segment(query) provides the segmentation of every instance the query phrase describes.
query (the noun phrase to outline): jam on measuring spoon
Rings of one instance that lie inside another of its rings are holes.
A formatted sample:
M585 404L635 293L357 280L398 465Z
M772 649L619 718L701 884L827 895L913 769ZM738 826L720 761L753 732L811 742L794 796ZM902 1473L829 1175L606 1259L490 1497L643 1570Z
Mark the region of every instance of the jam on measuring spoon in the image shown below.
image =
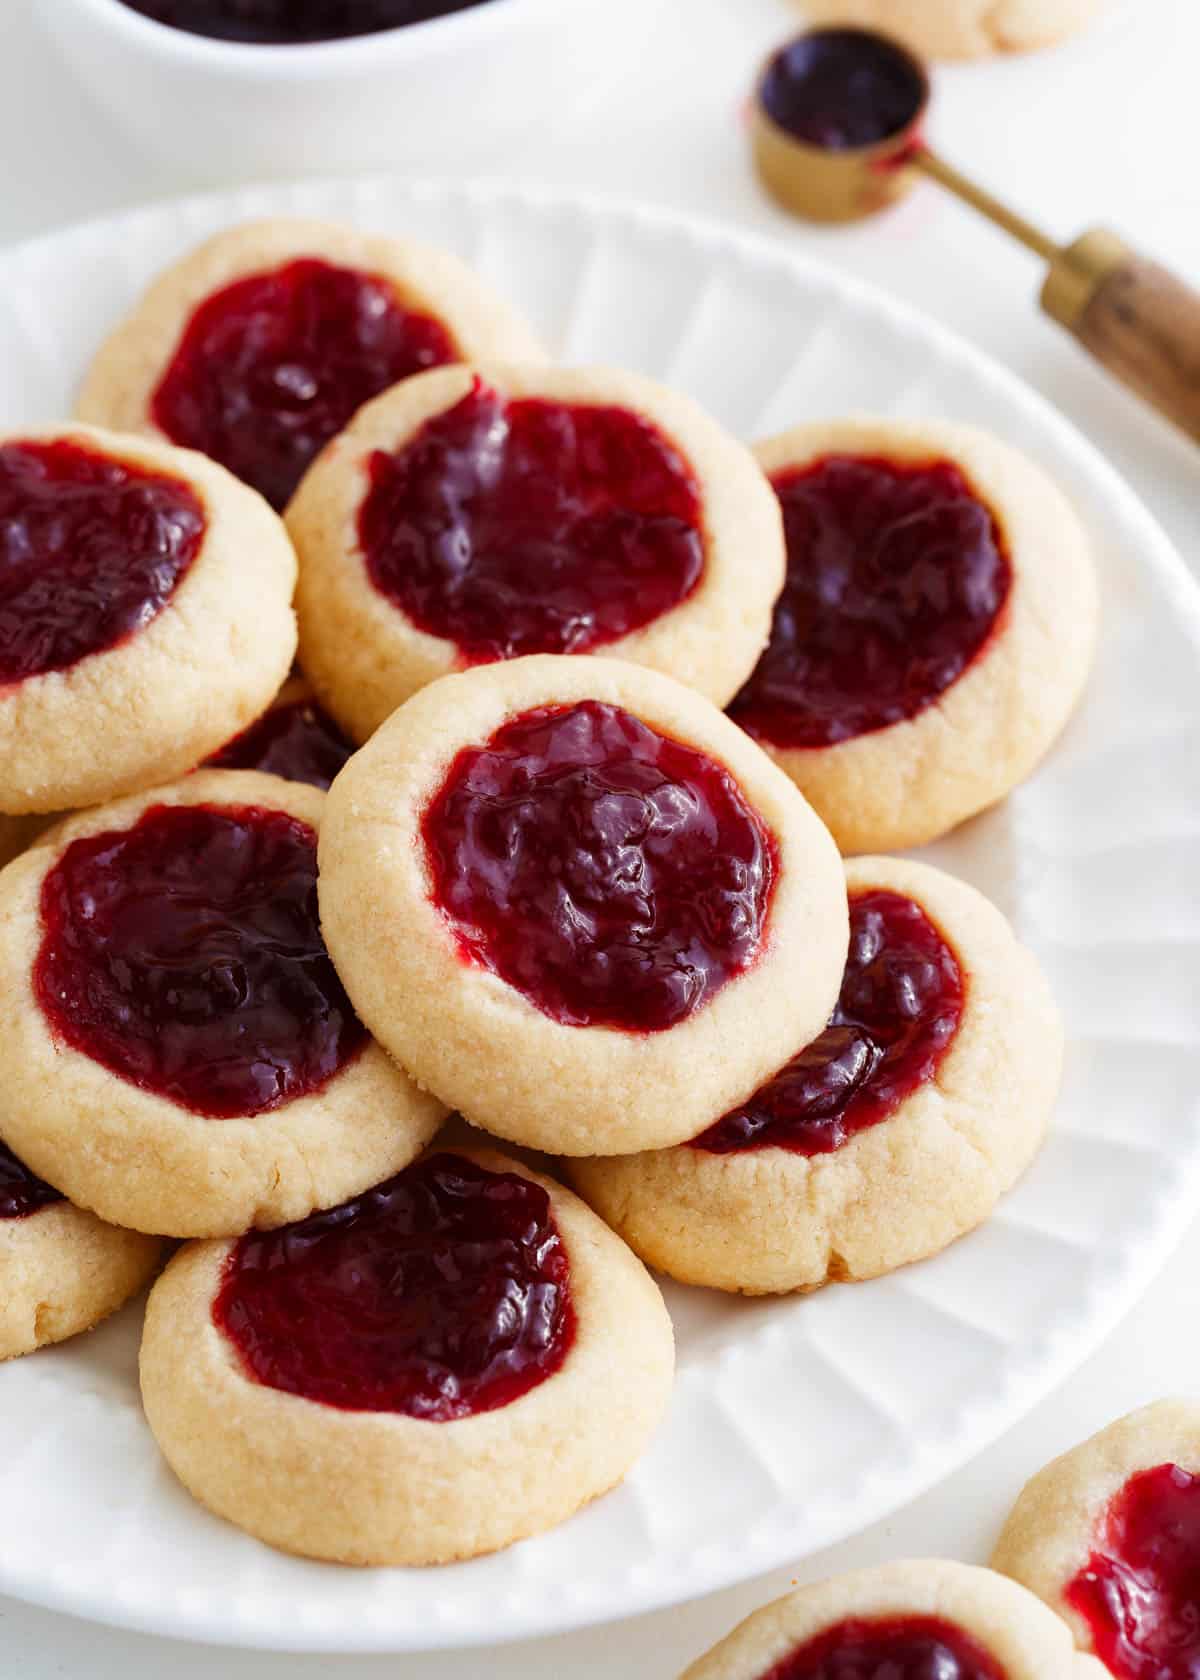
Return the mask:
M873 146L891 138L912 123L925 105L929 86L911 56L877 34L848 27L808 31L781 48L769 62L758 91L762 106L773 121L794 138L823 150L844 151Z
M840 995L827 1028L749 1099L691 1142L709 1153L735 1153L772 1146L811 1156L835 1151L857 1132L887 1119L913 1090L933 1076L961 1023L965 984L953 951L917 903L899 893L877 889L850 896L850 945Z
M20 1219L63 1200L62 1194L40 1179L4 1145L0 1142L0 1220Z
M367 400L406 377L458 358L458 349L441 321L404 307L386 278L302 257L270 271L247 276L210 295L193 313L150 403L154 421L172 441L207 453L261 493L281 510L314 457Z
M1064 1597L1088 1625L1096 1653L1117 1680L1195 1680L1200 1673L1200 1478L1170 1462L1131 1476L1110 1503L1088 1563L1067 1586Z
M873 1620L847 1620L822 1632L761 1676L761 1680L1006 1680L1005 1670L979 1642L954 1624L938 1618L910 1616Z
M158 22L211 38L242 43L296 45L377 33L469 9L485 0L122 0L130 8Z
M508 400L478 381L460 402L428 423L397 453L376 452L369 464L369 489L359 512L360 541L373 584L421 630L454 642L469 661L488 661L534 652L575 653L615 640L678 605L700 582L704 561L699 492L690 469L674 447L645 419L623 408L573 405L538 399Z
M366 1038L333 968L319 931L316 896L316 833L306 825L275 809L201 806L152 807L131 827L73 841L44 879L41 900L42 938L33 974L36 997L55 1037L130 1082L206 1117L257 1115L320 1089L362 1046Z
M113 648L149 624L166 604L200 551L205 529L203 506L187 484L67 441L27 441L0 446L0 686L68 668L87 656Z
M280 1229L243 1236L229 1256L213 1309L214 1321L236 1348L247 1375L263 1384L346 1410L391 1411L440 1423L496 1409L520 1397L560 1369L576 1333L567 1257L545 1189L518 1174L492 1171L458 1155L444 1152L425 1157L390 1180L341 1206Z
M912 464L871 457L833 455L773 479L784 515L788 554L787 582L776 606L769 644L728 712L746 731L780 748L829 746L916 716L938 699L980 654L996 627L1012 586L1012 569L998 524L957 466L948 461Z
M355 749L332 720L313 700L302 698L273 707L206 760L208 767L257 770L326 790Z
M687 1018L757 957L776 874L775 844L728 771L701 752L664 736L619 707L590 700L572 705L534 709L507 722L486 745L461 750L421 820L435 902L451 922L463 956L496 973L547 1015L569 1026L601 1025L639 1032L664 1030Z

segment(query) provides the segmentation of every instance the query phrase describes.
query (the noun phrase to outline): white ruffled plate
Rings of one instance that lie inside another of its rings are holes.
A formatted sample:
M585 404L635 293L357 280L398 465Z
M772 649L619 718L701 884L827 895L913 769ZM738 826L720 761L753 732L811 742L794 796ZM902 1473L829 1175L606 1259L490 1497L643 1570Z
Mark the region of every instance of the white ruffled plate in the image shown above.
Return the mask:
M522 191L374 182L261 189L170 204L71 230L0 256L0 410L7 425L64 415L91 350L156 269L199 238L243 217L273 213L320 214L423 235L454 247L518 300L565 360L625 363L685 388L748 439L803 419L855 409L976 421L1033 453L1073 497L1092 532L1103 581L1105 630L1087 703L1042 771L1009 802L934 849L936 860L981 885L1014 917L1048 969L1070 1025L1068 1073L1054 1133L1040 1160L987 1226L939 1258L870 1285L832 1287L811 1298L751 1303L670 1287L681 1365L670 1421L625 1486L556 1531L491 1558L431 1571L353 1571L279 1556L202 1511L165 1470L141 1416L135 1379L140 1306L90 1336L0 1369L0 1591L87 1617L180 1636L276 1648L356 1650L452 1647L565 1629L666 1605L786 1563L871 1523L940 1479L1012 1424L1092 1349L1150 1276L1194 1205L1200 1168L1200 595L1159 528L1099 456L1027 388L936 325L826 268L764 243L661 214Z

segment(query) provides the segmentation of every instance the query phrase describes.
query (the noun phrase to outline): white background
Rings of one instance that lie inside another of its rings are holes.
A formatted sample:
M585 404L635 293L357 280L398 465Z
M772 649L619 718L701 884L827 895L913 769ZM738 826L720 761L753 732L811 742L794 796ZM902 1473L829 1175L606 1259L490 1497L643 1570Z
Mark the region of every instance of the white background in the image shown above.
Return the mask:
M739 111L756 62L796 15L789 0L597 0L600 29L590 30L579 84L549 87L534 63L513 96L530 120L499 152L485 130L456 122L422 140L420 162L436 174L498 174L644 198L721 217L791 240L888 288L967 334L1037 386L1101 446L1161 519L1194 569L1200 571L1200 455L1103 378L1036 309L1037 264L930 187L880 222L849 231L817 232L789 223L760 199L745 160ZM1200 56L1200 7L1195 0L1113 0L1106 19L1080 40L1051 54L939 71L932 137L946 154L1066 237L1103 220L1200 281L1200 196L1196 72ZM0 1599L0 1672L6 1680L160 1680L284 1680L334 1675L350 1680L529 1680L672 1680L691 1658L793 1578L784 1573L679 1609L588 1634L469 1655L390 1658L275 1657L169 1644L93 1627ZM976 1463L890 1521L802 1566L803 1578L894 1556L944 1554L980 1560L1021 1481L1050 1456L1130 1407L1175 1391L1200 1390L1200 1229L1196 1226L1143 1302L1077 1376ZM58 0L0 0L0 241L14 240L114 208L221 181L173 177L127 145L69 83L29 16ZM5 1441L0 1420L0 1490Z

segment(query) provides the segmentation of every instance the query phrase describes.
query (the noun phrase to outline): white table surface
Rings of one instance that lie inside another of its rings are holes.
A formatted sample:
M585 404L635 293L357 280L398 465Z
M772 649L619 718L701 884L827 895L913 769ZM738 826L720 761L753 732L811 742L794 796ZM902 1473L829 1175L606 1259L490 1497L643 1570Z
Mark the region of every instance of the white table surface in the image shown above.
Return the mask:
M999 357L1054 401L1108 453L1200 572L1200 455L1105 379L1036 309L1037 264L931 188L879 223L827 234L792 225L759 198L744 158L738 111L756 61L795 16L790 0L598 0L599 24L584 56L595 69L596 91L565 87L560 102L497 153L486 133L429 135L427 173L489 173L633 196L702 212L796 241L929 310ZM1104 220L1200 280L1200 176L1196 168L1196 64L1200 57L1200 4L1195 0L1113 0L1109 14L1089 35L1053 53L939 72L933 137L954 159L1066 236ZM168 1643L76 1622L0 1598L0 1672L9 1680L159 1680L276 1680L336 1676L351 1680L518 1680L667 1680L745 1614L786 1588L793 1575L782 1573L686 1606L594 1632L464 1655L363 1658L274 1656ZM948 1555L979 1561L1021 1481L1049 1457L1131 1407L1172 1392L1200 1389L1200 1226L1198 1221L1147 1296L1076 1376L968 1468L890 1520L798 1568L801 1579L903 1555ZM29 17L58 0L0 0L0 242L19 239L79 218L215 182L171 177L150 157L135 154L69 84Z

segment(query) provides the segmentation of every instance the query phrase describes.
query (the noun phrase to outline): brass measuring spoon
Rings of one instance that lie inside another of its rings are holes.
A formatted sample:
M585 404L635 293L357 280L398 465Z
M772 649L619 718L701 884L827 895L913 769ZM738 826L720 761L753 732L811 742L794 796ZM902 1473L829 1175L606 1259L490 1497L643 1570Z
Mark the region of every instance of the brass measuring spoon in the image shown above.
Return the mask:
M796 215L823 223L865 218L905 195L922 176L934 179L1050 265L1040 294L1043 310L1068 329L1108 370L1196 440L1200 442L1200 294L1162 266L1136 252L1113 232L1099 227L1062 246L931 151L922 134L931 94L930 76L918 58L885 35L865 29L831 28L805 31L772 54L759 76L751 109L753 157L762 180L777 202Z

